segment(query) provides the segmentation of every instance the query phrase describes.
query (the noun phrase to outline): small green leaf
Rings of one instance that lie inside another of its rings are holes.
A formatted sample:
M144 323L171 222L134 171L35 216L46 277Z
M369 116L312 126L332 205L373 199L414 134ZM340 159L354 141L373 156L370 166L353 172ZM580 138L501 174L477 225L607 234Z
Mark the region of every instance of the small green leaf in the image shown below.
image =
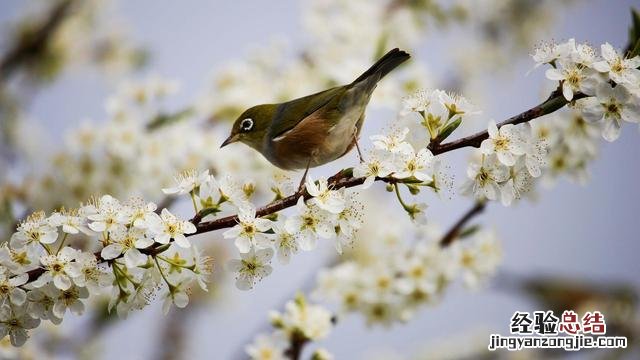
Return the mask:
M462 239L473 235L474 234L481 228L479 225L472 225L462 230L458 236L458 238Z
M185 109L174 113L160 113L150 121L147 125L147 130L152 131L157 129L183 120L193 114L193 111L190 107Z
M454 121L450 123L443 128L438 135L438 140L441 142L445 140L447 138L459 127L462 122L462 118L459 118Z
M633 57L640 54L640 14L637 10L632 8L631 13L632 22L629 31L629 35L627 47L625 53L627 53L629 58Z
M214 215L221 211L218 207L211 207L209 208L205 208L199 211L198 215L199 215L201 219L211 214L215 214Z
M274 213L263 217L265 219L267 219L273 221L277 221L278 217L278 213ZM269 233L274 233L273 231L271 232L266 232Z
M351 167L352 168L348 168L341 170L341 175L345 177L352 177L353 175L353 168Z

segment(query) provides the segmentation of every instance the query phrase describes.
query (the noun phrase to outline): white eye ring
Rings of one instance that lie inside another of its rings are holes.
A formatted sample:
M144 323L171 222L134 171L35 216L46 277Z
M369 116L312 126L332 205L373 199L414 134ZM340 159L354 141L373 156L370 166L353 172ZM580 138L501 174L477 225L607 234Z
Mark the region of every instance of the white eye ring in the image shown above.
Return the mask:
M253 119L249 118L248 118L241 120L240 126L241 130L246 131L248 131L252 129L254 124Z

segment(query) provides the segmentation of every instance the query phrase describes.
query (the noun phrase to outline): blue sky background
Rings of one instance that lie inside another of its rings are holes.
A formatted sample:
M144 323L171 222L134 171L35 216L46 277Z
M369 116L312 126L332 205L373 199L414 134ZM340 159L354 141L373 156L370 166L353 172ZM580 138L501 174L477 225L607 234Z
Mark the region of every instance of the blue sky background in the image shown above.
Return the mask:
M592 180L584 187L562 180L554 189L541 191L540 201L507 208L492 203L480 221L494 226L503 240L505 253L503 271L512 273L565 275L605 282L626 281L640 289L639 235L640 205L640 134L637 127L626 124L619 140L612 144L603 144L599 158L591 167ZM300 15L302 1L167 1L139 0L119 2L118 9L134 37L151 51L153 59L145 73L159 74L180 80L183 90L175 100L178 104L187 102L205 88L207 76L218 67L235 59L241 59L253 45L267 42L275 36L286 38L295 48L304 44ZM335 353L338 359L366 358L366 354L383 349L394 349L408 355L434 340L478 328L488 332L508 332L508 319L515 310L542 310L521 297L491 289L475 293L455 286L440 305L423 311L409 324L389 329L367 329L359 315L346 318L322 344ZM287 267L277 266L274 274L249 293L233 290L224 305L198 311L192 322L188 358L228 358L264 320L269 309L279 308L283 298L294 291L333 248L327 247L318 251L300 255ZM54 144L59 141L63 131L87 117L97 119L103 118L103 102L113 86L91 69L66 73L59 81L37 93L30 108L30 114L48 129ZM554 39L574 37L598 45L606 41L620 47L626 42L630 6L639 4L634 1L577 1L558 17L559 21L550 31ZM510 75L496 77L482 90L492 99L483 110L486 118L503 119L538 103L546 82L542 70L524 77L533 62L521 61ZM154 345L154 336L164 323L159 306L153 306L106 332L104 358L148 358ZM426 61L434 72L449 68L443 39L425 38L426 47L415 56L416 61ZM447 227L468 205L468 199L455 199L449 202L432 204L430 210L437 222ZM4 0L0 5L0 27L23 12L26 1ZM464 153L448 158L459 179L464 172ZM380 118L391 113L380 111L371 116Z

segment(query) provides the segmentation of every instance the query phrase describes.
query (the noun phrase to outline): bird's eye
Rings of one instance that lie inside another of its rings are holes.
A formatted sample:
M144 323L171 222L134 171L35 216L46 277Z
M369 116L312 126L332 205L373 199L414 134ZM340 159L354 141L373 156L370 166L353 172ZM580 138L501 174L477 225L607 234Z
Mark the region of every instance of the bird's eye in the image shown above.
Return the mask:
M246 118L245 120L244 118L240 124L240 127L242 131L250 131L253 127L254 123L252 119L250 118Z

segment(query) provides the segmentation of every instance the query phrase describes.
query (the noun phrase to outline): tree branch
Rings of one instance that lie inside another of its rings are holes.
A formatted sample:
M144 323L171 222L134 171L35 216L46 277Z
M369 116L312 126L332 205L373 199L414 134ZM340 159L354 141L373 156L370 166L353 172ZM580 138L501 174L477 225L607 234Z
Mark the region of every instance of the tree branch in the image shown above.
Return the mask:
M466 211L462 216L443 236L439 241L440 247L444 248L450 245L459 238L461 233L470 220L482 213L486 207L486 202L480 201L475 203L473 207ZM294 333L285 352L285 356L292 360L298 360L304 347L309 341L303 337L298 336ZM314 278L307 280L302 284L303 292L311 291ZM237 351L234 358L240 359L244 358L243 348ZM337 317L334 316L332 321L337 324ZM332 260L329 265L330 266L335 262ZM267 326L261 326L260 329L264 329ZM252 339L256 336L254 335Z
M508 124L521 124L551 113L565 106L568 102L563 96L560 88L557 88L546 101L526 111L508 119L498 124L498 128ZM434 155L441 154L465 147L479 147L483 140L488 139L488 133L486 130L445 144L430 143L428 147ZM305 192L303 193L298 193L271 203L258 209L256 213L258 217L269 215L295 205L299 197L304 195L306 201L311 196ZM237 215L233 215L200 224L200 219L196 216L193 220L197 227L197 232L193 235L234 226L237 224L238 219ZM365 178L358 178L348 175L344 170L329 178L329 185L335 189L355 187L364 183ZM382 181L388 183L400 183L404 181L391 177L384 178L376 178L376 181ZM576 100L587 96L580 93L573 98Z
M458 238L465 225L474 217L479 214L483 212L486 207L486 202L482 201L478 201L475 205L464 214L463 217L459 219L441 239L439 243L442 248L444 248L448 246L454 241Z
M521 124L551 113L563 107L569 103L563 96L560 86L544 102L528 110L510 118L498 124L498 128L508 124ZM442 145L436 142L429 143L428 147L435 156L441 154L465 147L479 147L482 141L489 137L486 130ZM200 214L196 214L190 221L196 226L197 231L192 234L185 234L187 237L235 226L238 222L238 215L232 215L206 222L201 222L202 218ZM294 194L266 205L257 209L256 217L264 217L294 206L301 196L306 200L312 197L303 189ZM365 182L365 177L353 177L351 169L345 169L328 178L328 185L334 189L349 188L361 185ZM441 242L441 246L446 246L458 235L460 230L470 218L484 209L484 204L477 203L469 212L466 219L461 219L458 228L454 227ZM158 244L154 244L148 248L141 250L142 253L153 256L167 249ZM375 179L389 184L404 183L412 183L412 179L398 179L390 176ZM41 267L28 272L30 282L38 278L45 270ZM574 100L586 97L587 95L580 93L574 95ZM95 252L98 262L106 262L101 257L99 252ZM113 262L119 258L108 260Z
M569 103L564 97L560 86L553 91L547 100L540 104L530 109L497 124L498 128L508 124L516 125L530 121L534 119L554 112L560 109ZM436 142L430 143L428 147L434 155L437 155L465 147L480 147L482 141L488 138L488 132L485 130L463 138L443 144ZM579 93L574 96L573 101L586 97L585 94Z
M305 345L310 341L304 335L297 333L299 332L295 332L290 336L292 337L289 341L290 345L285 351L284 355L291 360L299 360Z
M6 80L14 70L21 66L25 63L37 58L48 45L51 38L70 12L75 0L61 0L51 8L46 18L39 27L33 30L30 34L20 37L16 43L6 54L0 61L0 80Z

